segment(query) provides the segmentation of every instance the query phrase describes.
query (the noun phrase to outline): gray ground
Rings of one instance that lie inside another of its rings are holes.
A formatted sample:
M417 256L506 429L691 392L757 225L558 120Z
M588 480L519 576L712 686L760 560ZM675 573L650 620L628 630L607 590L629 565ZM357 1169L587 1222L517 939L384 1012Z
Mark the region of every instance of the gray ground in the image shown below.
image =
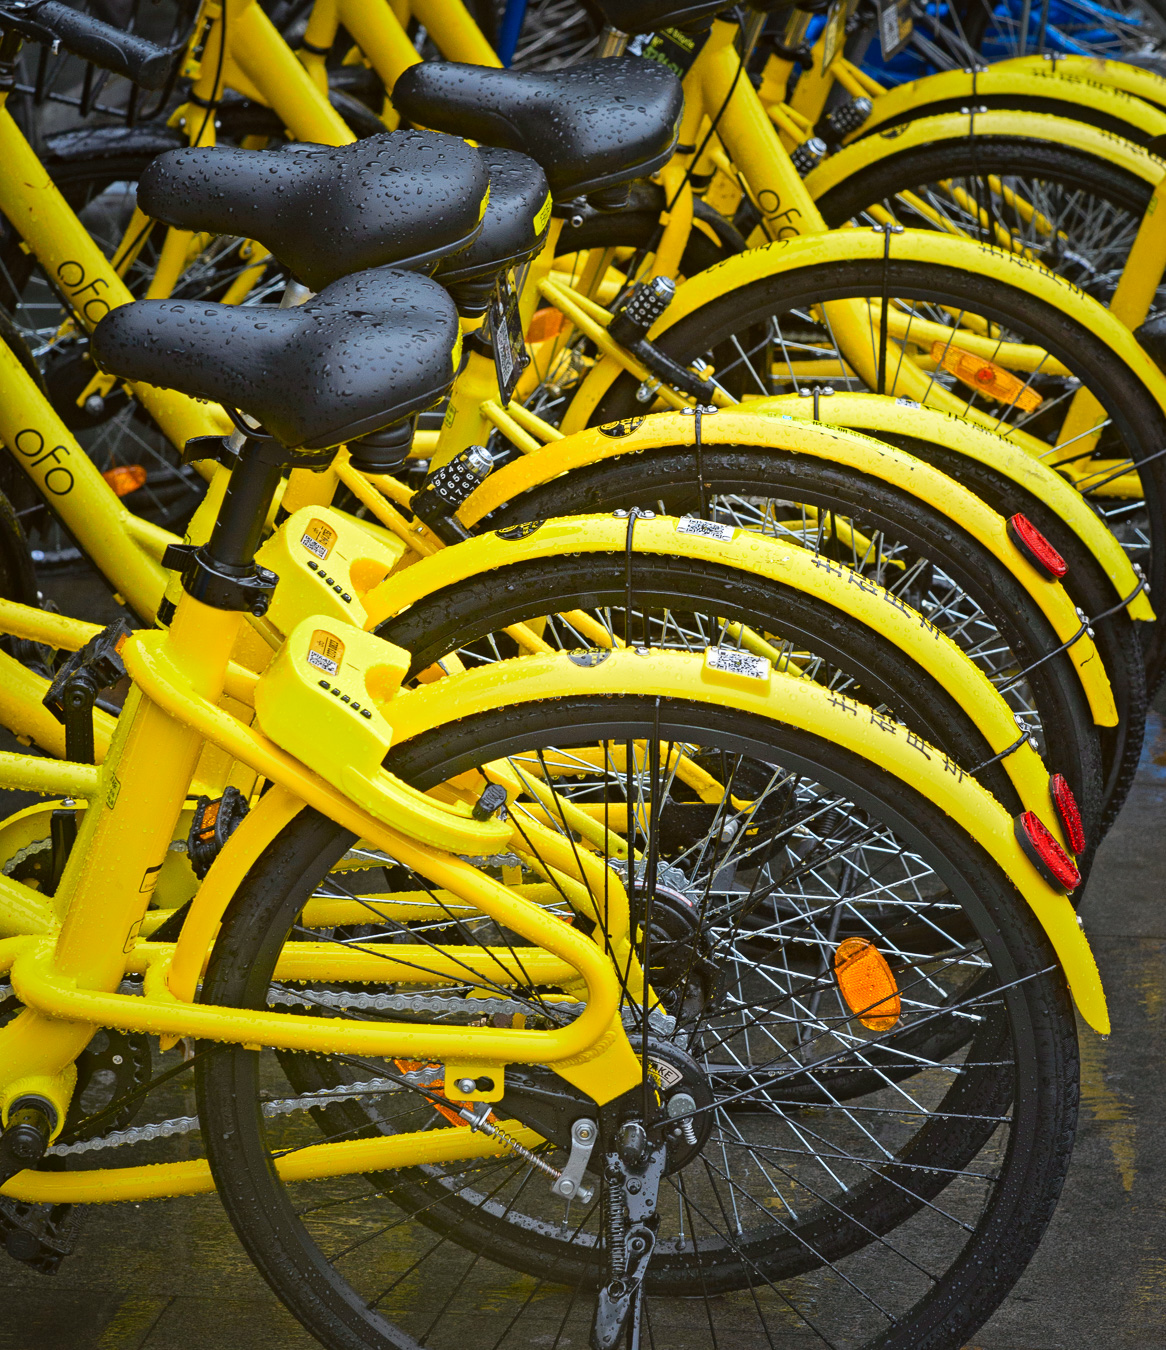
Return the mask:
M1081 910L1106 982L1115 1031L1107 1041L1082 1028L1082 1106L1076 1150L1064 1197L1040 1251L1012 1294L966 1350L1145 1350L1166 1345L1166 1076L1166 887L1166 699L1152 721L1139 778L1121 819L1103 846ZM246 1260L213 1197L200 1197L146 1205L97 1206L87 1217L75 1251L55 1277L41 1277L0 1257L0 1350L297 1350L316 1345L275 1300ZM176 1100L177 1115L194 1108Z

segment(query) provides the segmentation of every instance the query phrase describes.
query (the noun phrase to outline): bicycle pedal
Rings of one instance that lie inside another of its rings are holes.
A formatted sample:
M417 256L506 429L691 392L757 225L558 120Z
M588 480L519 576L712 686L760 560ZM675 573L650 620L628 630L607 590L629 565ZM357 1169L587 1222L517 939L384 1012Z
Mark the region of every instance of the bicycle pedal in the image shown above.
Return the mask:
M263 733L378 819L432 846L472 855L491 853L510 839L510 825L496 819L476 820L469 803L444 803L417 791L384 769L382 763L393 741L393 730L383 711L396 695L412 659L407 651L363 630L339 623L325 615L313 615L298 623L255 686L256 717Z
M200 881L205 878L212 864L231 835L247 814L249 807L246 799L238 789L227 785L222 796L216 799L203 796L197 797L191 826L187 838L187 857L193 872Z
M256 561L280 577L266 616L283 633L289 633L300 620L310 615L326 615L333 622L351 623L363 629L367 618L362 599L396 567L406 550L404 542L374 538L364 526L326 508L310 506L295 511L257 552Z
M83 1207L66 1204L30 1204L0 1196L0 1242L9 1256L44 1274L54 1274L63 1259L72 1252L84 1212Z
M118 683L127 674L120 653L132 632L125 619L117 619L69 656L54 677L42 703L65 728L66 757L77 762L94 763L93 710L100 693Z

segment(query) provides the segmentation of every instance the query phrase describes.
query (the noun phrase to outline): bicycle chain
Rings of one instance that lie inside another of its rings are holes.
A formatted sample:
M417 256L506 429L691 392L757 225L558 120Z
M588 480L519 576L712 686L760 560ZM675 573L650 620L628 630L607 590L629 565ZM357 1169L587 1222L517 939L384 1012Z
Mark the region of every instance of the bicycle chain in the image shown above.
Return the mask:
M288 1006L321 1006L370 1009L378 1011L466 1013L476 1016L530 1014L531 1004L512 999L448 997L429 995L373 994L357 991L313 991L310 999L291 990L270 990L267 1003ZM272 1118L320 1105L401 1090L411 1086L424 1087L443 1076L444 1068L440 1063L402 1073L392 1079L374 1079L289 1099L281 1099L261 1104L264 1117ZM195 1132L199 1127L198 1116L185 1116L114 1132L91 1139L50 1147L47 1156L62 1156L107 1150ZM650 1030L669 1037L675 1029L675 1018L653 1009L648 1017ZM637 1030L642 1025L638 1009L624 1008L620 1014L626 1029ZM586 1004L566 1004L554 1009L571 1021L582 1014ZM12 994L12 985L0 983L0 1002ZM124 982L120 992L140 993L140 986Z
M47 838L35 839L28 844L14 852L0 870L4 876L12 876L22 862L41 853L51 851L51 840Z
M389 1091L402 1090L409 1084L423 1087L443 1074L442 1065L432 1065L405 1073L394 1079L375 1079L297 1097L262 1103L262 1112L265 1118L274 1118L318 1105L382 1094ZM49 1148L49 1156L63 1156L127 1146L131 1144L196 1132L199 1128L198 1116L186 1116L115 1132L98 1138Z
M477 867L520 867L525 866L524 860L513 852L509 853L489 855L455 855L462 861ZM369 868L395 863L395 859L382 851L356 848L346 853L341 860L341 864L362 864Z
M517 1014L529 1015L532 1010L530 1002L498 998L468 998L347 991L342 992L313 990L309 993L288 989L269 990L267 1003L288 1006L320 1006L398 1012L468 1013L472 1015ZM573 1010L577 1005L570 1005L569 1020L577 1015Z
M311 996L284 989L269 991L268 1002L286 1005L319 1006L395 1011L465 1013L474 1016L488 1015L541 1014L553 1019L560 1017L566 1022L575 1020L588 1006L582 1003L545 1003L537 1006L530 1001L496 998L447 997L432 995L374 994L355 991L331 991L311 990ZM649 1029L659 1035L670 1036L675 1032L676 1018L654 1008L648 1015ZM620 1013L626 1029L637 1030L643 1025L640 1009L624 1007Z

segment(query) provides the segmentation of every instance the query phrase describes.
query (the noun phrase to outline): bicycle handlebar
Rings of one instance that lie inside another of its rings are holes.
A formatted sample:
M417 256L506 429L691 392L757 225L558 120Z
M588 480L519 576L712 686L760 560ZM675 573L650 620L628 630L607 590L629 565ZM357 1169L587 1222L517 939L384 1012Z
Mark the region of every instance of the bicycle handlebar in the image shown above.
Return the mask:
M58 43L69 52L111 72L125 76L144 89L162 89L169 77L175 53L138 36L123 31L55 0L1 0L0 5L0 29L11 29L36 42Z

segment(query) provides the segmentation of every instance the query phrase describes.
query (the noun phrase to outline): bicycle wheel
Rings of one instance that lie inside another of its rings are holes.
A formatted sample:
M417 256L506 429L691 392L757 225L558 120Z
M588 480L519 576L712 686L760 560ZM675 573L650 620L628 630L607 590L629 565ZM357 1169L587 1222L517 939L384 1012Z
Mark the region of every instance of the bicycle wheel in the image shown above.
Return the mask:
M504 63L512 69L557 69L594 56L603 19L593 6L573 0L527 0L517 30L510 33L510 50L502 51L500 44L503 37L503 16L508 7L503 0L475 0L470 7L476 21L491 44L501 51Z
M888 483L840 465L778 450L707 446L702 457L707 512L724 523L786 539L854 569L900 595L957 642L1004 694L1021 726L1029 728L1051 764L1080 786L1089 819L1100 824L1103 809L1100 743L1078 678L1066 654L1042 660L1060 644L1046 621L1006 568L932 507ZM554 514L596 512L637 505L673 516L699 512L701 505L690 447L629 455L567 473L511 501L489 520L497 528Z
M1055 0L1048 9L1046 29L1041 31L1041 9L1010 0L962 0L958 3L918 13L909 49L913 62L897 58L890 67L902 78L912 78L921 73L1044 53L1088 55L1162 70L1161 46L1166 36L1166 9L1161 0L1110 0L1101 5L1089 0ZM873 68L876 75L883 74L883 64L876 59ZM872 54L877 58L877 43Z
M1056 0L1049 10L1047 31L1040 33L1039 16L1014 3L994 3L990 0L968 0L960 7L963 32L971 49L990 61L1043 51L1087 55L1159 69L1163 68L1162 45L1166 38L1166 7L1161 0L1107 0L1104 5L1087 0ZM1028 30L1024 26L1024 15L1028 15Z
M1028 137L977 135L910 148L863 167L816 200L831 229L852 222L870 224L889 215L906 228L943 231L1022 250L1108 306L1153 193L1153 186L1120 167L1078 149ZM1166 296L1160 292L1149 312L1155 312Z
M749 715L661 698L549 700L457 722L392 751L392 767L423 789L502 757L520 766L558 765L557 787L575 802L652 802L647 834L660 862L708 887L701 938L731 953L732 971L718 997L650 1036L647 1062L708 1109L668 1144L643 1310L644 1341L684 1350L732 1335L735 1345L766 1345L794 1330L809 1344L856 1347L960 1344L996 1305L1030 1257L1055 1203L1071 1147L1077 1075L1074 1030L1065 990L1040 929L993 862L926 799L825 739ZM416 1091L424 1068L325 1056L273 1056L231 1047L200 1062L199 1110L220 1195L245 1247L277 1295L329 1347L453 1346L469 1334L501 1347L539 1341L582 1343L616 1246L610 1217L627 1188L600 1177L600 1199L569 1210L527 1158L511 1156L319 1182L281 1183L272 1160L321 1136L453 1128L438 1095ZM227 912L202 997L234 1006L313 1007L320 1017L374 1016L357 992L271 978L285 943L310 934L298 921L315 894L337 895L335 865L355 840L306 810L270 846ZM913 1075L909 1089L890 1074L896 1031L860 1029L823 961L860 915L889 907L906 916L898 937L883 936L913 1014L900 1022L905 1038L968 1012L980 1020L971 1049ZM747 928L743 904L714 888L727 856L723 838L737 791L750 792L750 892L765 908ZM679 747L697 763L716 766L731 787L715 817L694 830L679 777L661 771ZM530 1027L555 1018L547 990L508 988L496 1009L466 1003L447 1003L447 1018L526 1015ZM536 1069L516 1069L501 1115L539 1115L528 1103L557 1082ZM287 1069L310 1060L339 1080L330 1096L298 1096ZM436 940L513 945L513 937L448 917ZM847 1070L868 1080L858 1095L841 1104L829 1085ZM541 1161L562 1161L552 1123ZM362 940L400 938L382 927ZM399 889L403 869L384 859Z
M1053 449L1068 406L1079 389L1089 390L1103 411L1091 429L1087 464L1099 466L1075 482L1147 576L1153 597L1166 593L1166 461L1155 457L1166 442L1166 419L1146 388L1098 337L1068 315L1012 285L944 266L891 259L886 263L856 259L763 278L724 295L662 332L655 341L668 355L685 363L702 358L713 364L717 384L730 399L784 392L821 383L857 389L866 387L846 363L820 306L828 300L852 300L871 312L887 288L904 334L900 347L928 370L930 382L946 388L968 410L989 414L1003 432L1022 430ZM988 331L1001 341L1035 344L1069 372L1066 376L1041 369L1028 373L1025 384L1041 400L1037 407L996 401L929 358L936 345L934 333L965 328ZM594 423L613 421L642 411L636 380L625 372L616 379L589 419ZM1166 670L1166 627L1160 619L1142 635L1149 689L1153 693ZM910 343L911 326L917 321L929 323L920 350ZM1127 484L1129 464L1138 466L1138 485Z

